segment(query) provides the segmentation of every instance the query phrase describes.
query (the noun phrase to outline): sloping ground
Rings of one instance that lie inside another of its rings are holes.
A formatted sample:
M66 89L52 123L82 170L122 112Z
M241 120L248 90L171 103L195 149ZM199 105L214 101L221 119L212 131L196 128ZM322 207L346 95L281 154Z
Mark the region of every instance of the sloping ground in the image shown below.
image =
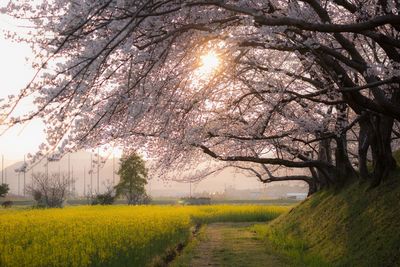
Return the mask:
M267 226L255 226L255 231L266 240L267 245L271 245L279 252L286 255L293 260L295 265L312 266L400 266L400 183L399 174L394 178L387 181L379 187L367 190L369 185L354 183L339 192L327 191L318 193L306 200L291 211L279 217Z

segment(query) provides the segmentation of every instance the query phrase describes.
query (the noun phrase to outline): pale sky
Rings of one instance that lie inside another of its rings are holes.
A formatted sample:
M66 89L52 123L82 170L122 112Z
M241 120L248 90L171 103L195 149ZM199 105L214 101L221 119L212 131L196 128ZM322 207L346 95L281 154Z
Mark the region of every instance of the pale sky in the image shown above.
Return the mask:
M19 29L16 23L6 15L0 14L0 98L4 98L11 94L15 94L29 82L35 73L26 59L32 57L31 50L27 44L16 43L10 40L6 40L3 36L3 31L9 29L16 29L23 34L23 29ZM4 134L0 136L0 154L4 155L5 159L5 165L7 165L23 159L24 154L33 153L37 150L39 145L45 140L43 130L43 122L36 120L26 124L15 127L9 130ZM29 106L23 107L29 109Z
M0 98L5 98L11 94L16 94L29 83L36 72L31 67L29 59L33 57L31 49L28 44L15 42L4 37L4 31L11 30L18 32L18 34L27 34L28 28L21 27L20 23L8 16L0 13ZM3 131L0 132L0 156L4 154L5 162L5 166L9 165L17 161L22 161L25 155L29 153L33 154L38 151L39 145L45 141L44 124L37 119L23 125L16 126L1 134ZM24 104L18 109L18 113L31 110L34 105L24 100ZM121 149L116 148L112 151L115 156L120 157L122 153ZM4 6L5 2L1 2L0 7Z

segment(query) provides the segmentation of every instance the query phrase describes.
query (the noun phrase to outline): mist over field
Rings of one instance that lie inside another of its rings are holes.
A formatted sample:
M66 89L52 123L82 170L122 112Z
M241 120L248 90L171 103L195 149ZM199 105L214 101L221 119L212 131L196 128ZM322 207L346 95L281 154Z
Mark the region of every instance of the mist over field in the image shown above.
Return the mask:
M233 199L247 199L283 198L287 197L287 193L306 193L308 187L302 182L284 182L268 184L263 184L259 182L255 176L252 177L239 172L233 169L226 169L216 175L212 175L203 179L199 182L177 182L170 180L165 181L153 176L149 177L148 183L146 187L150 195L154 197L178 197L189 196L191 191L193 195L201 195L214 193L218 195L225 193L225 197ZM33 172L54 173L60 172L68 175L68 166L70 166L70 175L75 180L74 187L74 194L76 197L83 196L84 190L84 184L86 184L86 193L89 192L92 178L93 189L97 190L97 170L99 170L99 183L100 191L104 190L106 185L112 182L114 177L114 184L118 183L119 177L117 173L119 166L119 158L108 157L104 163L98 169L96 164L97 158L95 153L81 151L64 156L60 161L49 162L47 167L47 162L43 160L29 167L26 173L26 184L31 183L31 176ZM15 170L22 166L23 160L5 167L4 174L4 178L10 186L10 194L18 194L18 174ZM23 195L23 173L19 173L20 185L20 195ZM91 165L91 158L94 162L92 166L93 170L92 174L90 173Z

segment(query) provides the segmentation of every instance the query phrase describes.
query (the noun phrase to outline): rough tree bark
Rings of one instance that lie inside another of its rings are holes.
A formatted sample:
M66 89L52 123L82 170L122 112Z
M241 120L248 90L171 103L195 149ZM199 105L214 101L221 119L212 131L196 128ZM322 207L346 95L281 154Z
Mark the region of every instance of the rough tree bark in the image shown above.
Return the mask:
M371 180L371 186L374 187L378 186L381 182L389 176L390 172L396 168L396 162L392 155L391 138L394 121L394 119L383 115L370 113L364 119L360 121L359 150L359 154L360 174L363 179L367 180ZM367 165L368 149L371 149L372 163L372 168L373 172L369 173Z

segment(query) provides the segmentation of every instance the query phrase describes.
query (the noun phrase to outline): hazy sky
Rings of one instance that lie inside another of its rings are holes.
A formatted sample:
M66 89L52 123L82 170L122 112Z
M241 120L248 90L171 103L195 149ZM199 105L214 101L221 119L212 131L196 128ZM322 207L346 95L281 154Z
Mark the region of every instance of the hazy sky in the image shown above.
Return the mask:
M32 56L31 51L28 45L14 42L10 40L6 40L3 36L3 30L15 29L24 35L24 30L18 27L16 22L6 15L0 14L0 98L4 98L11 94L16 94L20 89L24 87L33 76L34 72L30 65L26 59ZM40 144L44 141L43 125L40 121L36 120L21 126L16 126L0 136L0 154L4 154L6 165L18 160L22 160L24 154L35 152ZM29 105L23 108L29 108Z

